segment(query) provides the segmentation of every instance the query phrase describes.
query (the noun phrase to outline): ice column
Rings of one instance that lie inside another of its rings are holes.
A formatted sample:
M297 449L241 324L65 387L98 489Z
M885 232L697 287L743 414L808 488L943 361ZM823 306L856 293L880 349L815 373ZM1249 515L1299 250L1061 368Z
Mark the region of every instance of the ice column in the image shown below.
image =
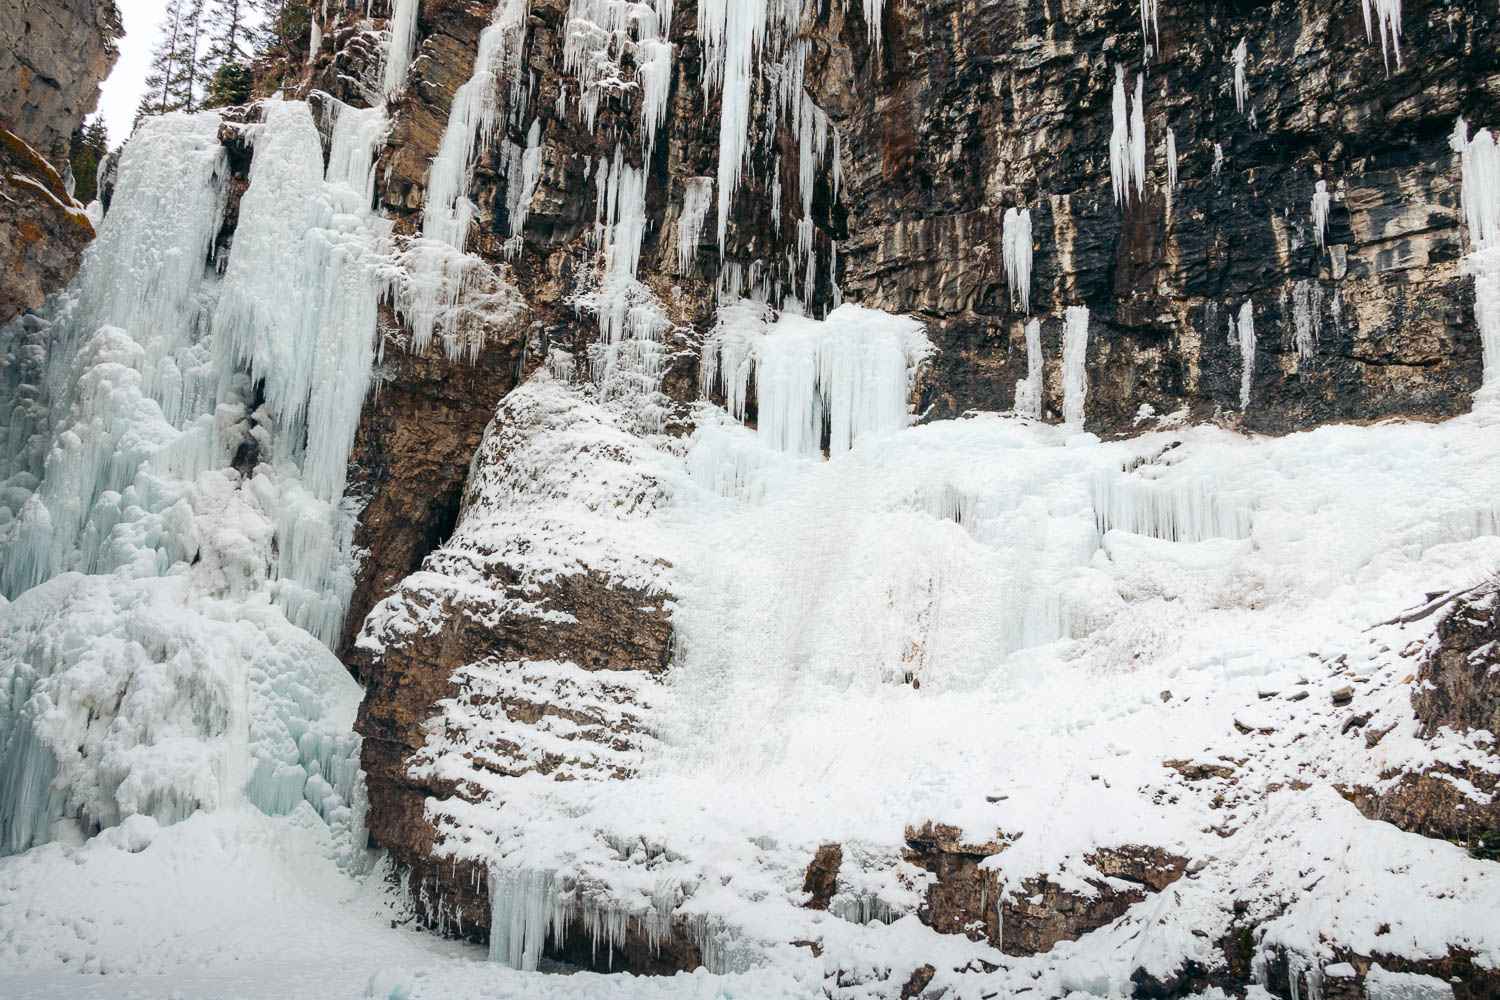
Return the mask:
M692 177L687 180L684 192L682 207L678 222L678 238L677 243L679 272L687 273L695 257L698 243L708 211L713 204L713 177Z
M1243 112L1247 95L1246 66L1248 51L1246 38L1242 37L1232 55L1234 66L1234 92L1237 110Z
M1071 306L1066 309L1063 343L1063 411L1064 423L1070 425L1083 425L1087 390L1086 362L1087 350L1089 311L1086 306Z
M1043 360L1040 339L1040 320L1032 319L1026 324L1024 332L1027 353L1028 377L1017 382L1014 409L1018 415L1039 419L1042 415L1043 379Z
M1331 196L1327 189L1326 180L1317 180L1311 202L1311 216L1319 248L1324 246L1328 214L1330 208Z
M1231 330L1240 350L1242 365L1240 404L1242 411L1248 411L1253 383L1256 348L1256 336L1254 326L1254 314L1252 301L1247 299L1240 308L1237 323L1231 319Z
M1029 312L1029 292L1033 245L1029 209L1010 208L1004 213L1002 247L1005 271L1013 299L1019 303L1023 311Z
M1173 128L1168 128L1166 135L1166 164L1169 189L1176 189L1178 178L1178 159L1174 132Z

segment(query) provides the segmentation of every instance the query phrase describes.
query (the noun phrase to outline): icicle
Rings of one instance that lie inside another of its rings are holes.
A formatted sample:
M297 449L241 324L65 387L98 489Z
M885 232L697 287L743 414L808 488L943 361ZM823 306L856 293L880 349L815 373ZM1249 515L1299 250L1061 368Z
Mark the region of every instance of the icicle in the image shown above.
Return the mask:
M1174 132L1173 128L1168 128L1166 135L1166 164L1169 189L1175 190L1178 180L1178 159Z
M1029 313L1029 296L1033 246L1029 209L1010 208L1006 211L1003 222L1002 255L1008 283L1013 299L1019 303L1022 310Z
M1330 208L1331 196L1327 189L1326 181L1318 180L1315 185L1315 190L1311 200L1311 214L1317 243L1320 248L1324 246L1328 214Z
M1087 389L1086 363L1088 334L1089 311L1087 306L1069 306L1066 311L1063 344L1063 415L1065 424L1081 426L1084 420Z
M399 93L405 86L414 52L419 0L396 0L390 23L390 38L383 75L384 93L388 99Z
M1401 0L1361 0L1362 10L1367 37L1367 41L1373 41L1373 35L1378 25L1385 68L1389 74L1390 60L1393 54L1398 70L1402 64L1400 41L1402 11Z
M1140 15L1143 47L1145 54L1143 61L1149 62L1150 54L1159 47L1158 8L1159 0L1140 0Z
M702 0L698 6L698 28L704 51L704 88L707 96L717 89L722 91L720 118L720 146L718 162L718 244L722 254L726 238L730 205L737 190L747 149L753 61L764 40L767 26L767 0Z
M1214 143L1214 157L1212 165L1212 173L1216 178L1221 173L1225 160L1221 143Z
M1146 170L1145 163L1145 151L1146 147L1143 106L1143 75L1139 75L1132 103L1128 104L1124 80L1124 68L1118 64L1112 105L1113 127L1110 144L1111 179L1117 204L1127 203L1131 195L1131 183L1134 179L1137 196L1143 196Z
M1040 339L1040 320L1033 319L1026 323L1024 333L1027 353L1028 375L1026 379L1017 381L1014 408L1018 415L1038 419L1042 417L1043 377L1043 360Z
M1116 203L1120 204L1129 199L1130 141L1128 111L1123 66L1117 65L1112 104L1113 127L1109 150L1111 179Z
M1246 64L1248 56L1247 38L1242 37L1232 55L1234 66L1234 92L1237 110L1243 113L1247 95Z
M1143 74L1138 74L1137 86L1133 97L1131 114L1130 137L1131 169L1135 181L1138 196L1143 198L1146 175L1146 142L1143 107L1143 89L1144 85Z

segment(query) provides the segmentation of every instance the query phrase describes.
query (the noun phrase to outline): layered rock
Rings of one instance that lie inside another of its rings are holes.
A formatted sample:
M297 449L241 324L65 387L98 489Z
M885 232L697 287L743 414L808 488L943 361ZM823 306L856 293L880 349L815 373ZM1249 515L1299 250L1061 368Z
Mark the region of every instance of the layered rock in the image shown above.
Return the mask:
M0 36L7 40L0 52L0 160L0 326L23 311L40 307L47 295L65 285L76 272L83 247L94 237L93 227L64 180L69 138L97 104L99 84L110 71L117 55L115 42L123 30L113 0L97 4L72 0L19 0L0 9Z

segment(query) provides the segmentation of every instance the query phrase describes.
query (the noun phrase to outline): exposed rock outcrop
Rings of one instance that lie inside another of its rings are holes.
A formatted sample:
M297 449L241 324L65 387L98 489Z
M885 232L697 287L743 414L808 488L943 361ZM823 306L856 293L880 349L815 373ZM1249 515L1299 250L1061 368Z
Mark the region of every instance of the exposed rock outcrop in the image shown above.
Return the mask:
M18 0L0 9L0 93L4 99L0 104L0 326L23 311L40 307L47 295L65 285L76 272L83 247L94 237L93 227L63 179L70 136L97 104L99 83L110 71L117 55L115 43L122 29L113 0L97 3L80 0Z
M1477 857L1500 860L1500 727L1500 586L1488 584L1456 597L1440 609L1432 648L1418 671L1410 700L1428 738L1437 736L1442 729L1464 734L1481 730L1481 743L1488 745L1493 764L1489 769L1439 762L1425 770L1388 775L1391 784L1383 789L1355 788L1345 793L1367 817L1393 823L1401 829L1458 843Z

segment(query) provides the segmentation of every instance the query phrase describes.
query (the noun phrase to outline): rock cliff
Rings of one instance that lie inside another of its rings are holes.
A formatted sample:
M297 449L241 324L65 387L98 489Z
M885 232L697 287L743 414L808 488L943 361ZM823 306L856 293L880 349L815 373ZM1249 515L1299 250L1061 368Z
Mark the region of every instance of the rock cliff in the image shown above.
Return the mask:
M19 312L40 307L46 295L62 287L76 273L82 247L93 238L93 227L64 180L70 136L97 104L99 86L114 64L121 25L113 0L95 4L62 0L18 0L0 9L0 36L7 40L0 58L0 254L0 326L10 322Z

